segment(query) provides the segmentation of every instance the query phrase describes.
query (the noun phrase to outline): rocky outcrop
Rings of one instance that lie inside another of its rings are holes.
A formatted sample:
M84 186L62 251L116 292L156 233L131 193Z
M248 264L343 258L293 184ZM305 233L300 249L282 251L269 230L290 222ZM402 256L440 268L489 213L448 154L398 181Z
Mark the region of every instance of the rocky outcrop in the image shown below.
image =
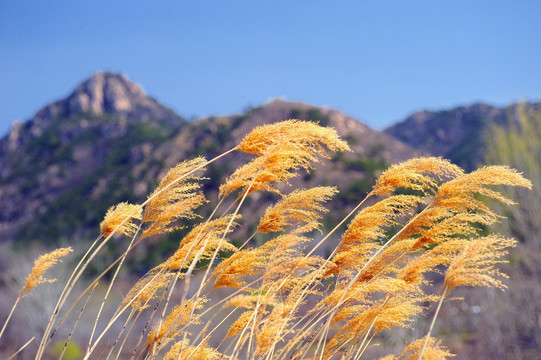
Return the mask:
M123 76L108 73L98 72L91 78L78 86L72 94L66 100L68 111L77 112L91 112L95 114L102 114L106 112L113 114L126 114L133 110L138 102L139 103L152 106L152 101L149 100L143 92L140 87L129 81Z
M138 85L130 81L122 75L105 72L98 72L88 80L78 85L74 91L68 98L61 102L61 107L68 113L89 112L98 115L107 114L126 118L130 117L130 120L149 121L156 118L164 119L171 118L178 118L171 111L147 96Z
M113 117L134 122L145 122L159 124L165 126L168 130L182 126L186 121L169 109L146 95L140 87L122 75L105 72L98 72L91 77L77 86L73 92L66 98L48 105L38 111L34 117L23 125L16 123L11 130L9 145L2 141L3 148L17 146L23 139L16 134L22 133L33 138L41 136L46 129L51 127L57 119L69 119L80 116L90 118L102 118Z

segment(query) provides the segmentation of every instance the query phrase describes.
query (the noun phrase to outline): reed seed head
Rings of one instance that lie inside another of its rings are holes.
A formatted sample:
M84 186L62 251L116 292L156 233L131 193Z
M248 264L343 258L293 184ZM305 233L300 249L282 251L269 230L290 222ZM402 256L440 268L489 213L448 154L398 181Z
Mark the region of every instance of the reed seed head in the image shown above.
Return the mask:
M323 213L328 211L325 207L320 204L329 200L338 190L334 187L327 187L321 186L305 190L296 190L285 196L277 203L267 209L259 224L257 231L264 233L285 231L286 227L293 225L295 223L303 224L293 231L297 233L309 232L316 229L319 229L321 225L319 221Z
M129 304L135 311L142 311L150 306L149 301L156 297L159 291L165 289L176 275L172 273L166 273L153 270L155 271L151 271L138 281L128 293L120 306L123 307Z
M141 220L142 208L138 205L134 205L124 202L123 202L109 208L103 220L100 225L101 234L105 237L109 236L118 226L117 232L132 237L138 229L138 225L133 221L137 220Z
M425 348L422 355L422 360L444 360L455 356L454 354L450 353L446 347L442 345L440 341L432 337L431 336L428 340ZM391 357L387 359L391 360L417 360L420 352L423 346L425 340L423 337L408 345L400 355L396 357Z
M244 138L239 145L240 150L247 153L261 156L267 152L268 148L274 145L283 143L284 141L293 142L300 148L311 148L310 152L317 152L319 156L328 157L327 150L334 152L339 151L350 151L349 147L345 141L341 140L334 129L323 127L314 122L302 121L292 119L289 120L261 126L257 127L248 134Z
M181 341L176 343L164 357L163 360L188 360L186 359L195 360L214 360L227 359L228 357L222 354L213 348L209 347L206 342L201 343L197 346L193 346L189 345L188 339Z
M285 143L274 145L268 147L266 153L254 159L236 170L220 187L220 197L225 197L240 188L249 189L248 194L257 191L268 191L278 193L280 192L275 185L281 183L288 184L289 180L298 175L294 172L301 169L307 170L311 169L311 163L318 161L314 155L299 148L292 142L283 142Z
M38 285L42 283L49 282L53 282L57 279L45 279L43 275L50 268L59 262L61 258L65 256L73 251L71 247L66 248L60 248L46 254L40 256L35 260L33 269L26 279L25 285L21 289L18 296L24 297L30 294L32 289Z
M269 256L268 251L261 248L257 248L253 249L244 249L235 253L230 257L218 264L213 273L213 277L216 277L214 288L225 287L230 287L241 288L246 285L245 277L261 274Z
M143 224L149 224L143 233L143 237L147 237L172 231L179 228L171 225L177 220L182 219L191 219L198 216L194 214L193 210L206 202L205 198L202 193L198 192L201 186L199 182L203 179L193 174L197 171L202 171L207 162L204 158L199 157L194 159L182 162L173 168L169 170L153 193L149 195L149 201L144 210L142 217Z
M195 226L181 241L178 249L173 255L160 266L170 270L186 269L190 267L191 263L200 251L199 259L208 259L212 258L213 253L220 244L221 251L237 251L236 247L228 242L224 237L229 233L233 231L237 225L234 220L225 234L227 226L234 215L227 215L220 218ZM237 214L236 218L241 217Z
M508 253L508 248L516 246L516 240L494 235L474 239L467 243L456 257L450 264L446 274L444 283L447 288L452 289L458 286L484 286L497 288L504 290L507 286L499 279L508 277L495 266L502 263L506 263L505 257Z
M408 160L402 163L391 166L380 175L371 193L375 195L388 195L400 188L409 189L429 193L433 192L437 187L439 181L455 177L463 174L463 170L459 167L439 157L422 157Z
M195 310L202 308L207 300L205 297L200 297L195 299L189 300L181 304L174 307L161 325L158 325L149 333L146 344L150 345L149 352L150 354L155 346L163 346L164 344L180 335L184 331L183 327L188 324L197 324L198 322L199 315L195 313Z

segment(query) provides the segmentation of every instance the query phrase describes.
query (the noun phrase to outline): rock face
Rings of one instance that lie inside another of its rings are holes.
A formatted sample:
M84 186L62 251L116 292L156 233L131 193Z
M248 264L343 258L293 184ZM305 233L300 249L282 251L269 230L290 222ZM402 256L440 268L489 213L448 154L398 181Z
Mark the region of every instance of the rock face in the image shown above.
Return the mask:
M169 109L147 96L140 87L122 75L105 72L98 72L87 80L78 85L72 93L66 98L48 105L38 111L32 119L24 124L16 123L11 129L7 139L0 140L0 148L14 150L27 138L31 137L36 138L41 136L45 130L57 126L56 122L60 119L68 120L80 116L88 115L94 118L113 118L120 120L134 122L146 122L164 126L166 134L170 129L183 125L186 121ZM85 122L81 127L85 129Z
M91 112L95 114L102 114L106 112L113 114L125 114L133 110L136 103L151 103L145 95L137 85L127 81L124 77L108 73L99 72L87 81L79 85L67 100L68 109L73 112Z
M106 114L128 118L148 121L157 116L161 118L171 115L169 111L165 109L158 103L146 96L146 95L139 86L128 80L124 76L110 73L98 72L88 80L78 85L74 91L64 102L65 111L72 113L83 112L88 112L99 115Z

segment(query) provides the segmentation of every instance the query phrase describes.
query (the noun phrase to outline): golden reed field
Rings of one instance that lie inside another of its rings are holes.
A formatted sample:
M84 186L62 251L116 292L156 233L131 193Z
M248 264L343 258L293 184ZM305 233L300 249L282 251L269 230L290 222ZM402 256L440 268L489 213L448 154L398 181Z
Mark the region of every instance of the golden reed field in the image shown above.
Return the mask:
M32 296L35 287L51 281L44 272L66 258L74 265L59 288L55 304L39 337L20 338L9 358L63 359L267 359L445 359L453 356L434 330L441 308L454 299L453 290L459 287L490 287L505 290L505 275L498 269L515 240L486 231L503 217L493 211L494 200L512 207L513 202L500 191L501 186L531 188L531 182L507 166L487 166L469 173L443 159L434 157L416 158L390 167L380 175L369 194L339 223L325 229L321 222L338 189L330 185L291 190L287 183L300 173L311 170L313 164L350 148L333 130L308 121L290 120L255 128L237 146L211 160L200 157L184 161L170 170L143 204L121 203L111 207L101 223L101 232L89 249L74 251L70 247L57 249L38 258L1 328L0 339L9 330L12 314L25 311L23 300ZM121 298L117 297L121 269L140 243L195 222L174 253L139 279ZM227 161L227 155L238 150L254 157L235 171L219 188L219 202L211 205L201 190L206 166L216 161ZM257 192L279 193L281 199L268 208L256 224L243 223L243 204ZM388 333L414 328L422 321L427 332L410 331L409 343L393 355L386 347ZM123 254L99 271L94 271L104 249L122 236ZM242 241L230 241L238 229L253 229L253 234ZM331 238L339 241L330 254L322 255L321 249ZM209 217L198 216L199 207L212 207ZM83 337L77 335L80 328L85 328Z

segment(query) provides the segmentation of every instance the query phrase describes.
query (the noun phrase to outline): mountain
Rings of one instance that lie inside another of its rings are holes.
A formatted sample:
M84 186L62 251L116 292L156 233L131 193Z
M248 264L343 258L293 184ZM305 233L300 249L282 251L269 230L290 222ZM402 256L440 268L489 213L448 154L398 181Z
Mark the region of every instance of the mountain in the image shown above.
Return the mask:
M66 98L44 107L28 122L15 124L7 136L0 140L0 234L3 239L28 239L58 242L63 238L80 237L86 227L96 225L98 215L107 209L109 199L137 200L141 195L134 186L133 168L147 157L155 148L175 134L187 122L169 109L146 96L139 86L120 75L99 72L82 83Z
M438 111L420 111L416 112L402 121L386 129L385 133L413 147L435 155L447 158L468 170L473 170L483 163L483 157L487 134L492 124L507 126L517 119L519 106L524 106L526 112L540 111L541 107L541 102L533 103L515 104L502 108L479 103L469 106L463 106L448 110Z
M339 187L340 193L333 215L340 216L370 189L376 176L389 165L420 155L436 155L448 158L469 170L482 162L484 145L490 124L508 124L517 117L518 104L503 108L480 104L441 111L419 111L381 133L336 110L277 99L237 115L205 118L189 122L145 94L140 87L121 75L99 72L77 86L69 96L44 107L29 121L14 125L7 136L0 140L0 240L22 244L34 241L59 244L63 242L90 238L96 235L99 222L110 205L123 201L142 202L167 170L179 162L198 155L213 157L235 146L253 127L290 118L318 121L321 125L334 127L353 149L351 153L337 155L332 159L316 166L313 172L303 175L292 183L297 186L331 184ZM225 161L209 166L205 188L211 196L222 181L250 157L245 154L234 153ZM541 103L524 104L527 111L541 109ZM254 194L267 197L268 204L272 199L271 195ZM262 210L253 210L254 217Z
M245 135L251 131L254 127L287 119L295 119L317 121L320 125L334 127L342 137L347 140L353 151L346 154L337 154L333 160L316 166L315 171L305 177L304 186L326 183L345 186L366 175L375 175L376 171L384 169L387 165L405 160L418 153L411 148L383 133L371 129L360 122L336 110L315 107L306 104L281 100L273 100L260 107L252 109L243 114L231 116L213 117L199 120L182 129L171 141L166 143L156 151L156 156L164 161L167 168L184 159L197 155L213 157L233 147L240 142ZM240 153L232 156L223 169L227 172L233 171L235 167L247 159L246 155ZM363 190L368 191L366 185Z
M323 165L317 165L312 173L301 176L294 184L304 186L320 184L332 184L340 187L340 213L359 200L370 189L377 174L389 165L420 154L412 148L337 111L305 104L276 100L238 115L207 118L189 122L144 94L141 88L121 75L99 72L76 87L71 95L42 109L28 122L15 125L6 137L0 140L0 234L2 241L11 241L21 245L35 241L55 244L93 238L97 235L99 223L110 206L122 201L135 203L143 201L167 170L179 162L197 155L211 157L221 153L236 145L255 126L291 118L317 121L322 125L334 127L353 149L352 153L337 155ZM241 153L234 153L225 161L209 167L205 186L212 198L218 184L250 157ZM257 214L265 209L260 206L249 213ZM266 202L270 203L272 195L254 194L266 197Z

